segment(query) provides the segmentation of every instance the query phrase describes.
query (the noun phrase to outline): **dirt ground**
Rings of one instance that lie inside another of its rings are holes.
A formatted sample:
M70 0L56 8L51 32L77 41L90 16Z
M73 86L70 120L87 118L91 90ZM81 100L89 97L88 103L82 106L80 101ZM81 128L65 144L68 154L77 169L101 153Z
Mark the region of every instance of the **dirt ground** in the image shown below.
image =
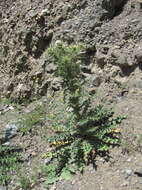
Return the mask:
M68 181L61 181L51 187L51 190L55 189L60 190L117 190L133 190L142 189L142 179L141 174L142 164L142 134L141 130L142 116L141 118L142 108L141 106L142 102L142 95L141 86L139 86L138 78L134 76L127 82L127 86L123 87L119 87L113 83L102 83L97 92L98 96L96 97L97 101L102 101L106 102L106 105L114 108L116 115L125 115L126 119L123 121L119 127L121 131L121 146L113 148L110 152L110 159L105 161L105 157L96 157L96 168L93 168L91 165L86 168L84 174L77 174L72 180ZM41 130L33 130L30 134L22 136L19 133L17 136L10 140L10 143L14 145L19 145L24 147L25 153L24 151L25 159L28 160L23 171L23 175L30 175L33 168L37 172L39 167L45 162L45 159L41 156L49 150L47 143L43 138L43 134L47 134L50 132L44 127L38 126ZM4 127L8 123L15 120L15 119L28 110L32 110L36 103L29 105L27 107L23 107L20 111L16 112L16 110L9 111L4 114L0 116L1 124ZM42 185L42 178L41 180L33 189L37 189L43 190L44 188ZM101 99L99 97L100 92L102 94ZM17 189L12 186L10 189ZM141 76L139 79L141 80Z

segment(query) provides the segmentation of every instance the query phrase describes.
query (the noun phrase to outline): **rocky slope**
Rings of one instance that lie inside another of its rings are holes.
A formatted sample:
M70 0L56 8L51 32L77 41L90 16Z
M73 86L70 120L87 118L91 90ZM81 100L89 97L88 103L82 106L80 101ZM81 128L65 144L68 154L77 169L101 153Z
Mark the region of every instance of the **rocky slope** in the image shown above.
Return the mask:
M130 75L137 67L141 68L141 54L142 50L140 45L142 37L141 3L137 0L128 1L122 0L117 1L115 0L85 0L81 1L77 0L71 1L63 0L65 1L55 0L54 2L50 0L46 1L32 0L19 1L19 0L8 1L0 1L0 7L1 11L0 18L0 70L0 83L1 95L11 96L16 99L20 97L27 98L39 95L43 95L47 93L49 85L52 83L57 86L58 80L53 81L54 66L49 64L43 57L44 53L49 46L57 40L62 40L71 43L82 42L87 46L86 65L84 72L88 74L94 74L105 73L110 76L116 77L121 79L125 76ZM37 77L37 81L33 80Z

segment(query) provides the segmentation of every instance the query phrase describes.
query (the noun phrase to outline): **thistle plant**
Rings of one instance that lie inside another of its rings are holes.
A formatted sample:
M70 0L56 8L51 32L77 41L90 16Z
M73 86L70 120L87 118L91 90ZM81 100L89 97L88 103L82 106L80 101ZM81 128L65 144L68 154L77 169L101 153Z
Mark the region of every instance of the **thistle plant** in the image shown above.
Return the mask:
M68 47L61 43L58 43L57 45L48 49L48 52L51 57L52 57L52 61L57 65L57 70L55 74L58 76L62 77L63 81L64 98L65 100L67 96L68 98L67 103L70 108L72 108L76 116L79 114L80 107L79 103L79 99L81 96L82 88L82 84L81 77L82 79L81 73L81 69L80 65L81 61L81 56L80 56L82 49L83 51L83 46L81 45L72 45Z
M113 111L105 109L100 105L95 107L95 108L91 106L92 101L92 97L89 95L85 96L85 92L83 86L84 82L81 73L82 53L85 49L83 45L72 45L68 46L62 43L59 43L52 47L47 50L48 55L51 60L57 67L56 75L62 77L63 81L63 90L64 102L72 112L69 113L68 119L64 123L64 127L62 122L57 124L60 125L62 130L57 130L53 136L48 139L51 147L53 147L52 151L47 154L47 157L50 157L50 161L49 165L47 165L45 170L48 171L48 179L46 185L50 184L62 178L68 179L77 171L83 171L84 166L90 163L94 163L96 155L104 152L108 152L109 148L115 145L119 145L119 137L117 128L117 124L119 124L123 118L121 117L113 118Z

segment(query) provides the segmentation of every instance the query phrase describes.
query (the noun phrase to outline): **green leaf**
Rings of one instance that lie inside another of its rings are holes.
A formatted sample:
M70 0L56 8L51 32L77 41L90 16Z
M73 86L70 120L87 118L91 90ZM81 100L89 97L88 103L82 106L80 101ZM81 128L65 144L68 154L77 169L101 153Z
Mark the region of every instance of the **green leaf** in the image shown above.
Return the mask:
M73 175L70 171L65 169L65 171L64 169L62 173L61 174L61 178L66 180L70 180L73 176Z
M58 177L51 177L53 178L48 178L48 180L44 183L48 185L51 184L56 183L54 182L58 181Z

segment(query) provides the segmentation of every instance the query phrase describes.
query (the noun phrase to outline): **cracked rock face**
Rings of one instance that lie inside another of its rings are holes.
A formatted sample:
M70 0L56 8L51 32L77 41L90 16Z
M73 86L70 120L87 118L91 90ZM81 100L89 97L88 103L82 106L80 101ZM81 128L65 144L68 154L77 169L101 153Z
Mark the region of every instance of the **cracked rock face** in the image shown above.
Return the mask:
M141 50L135 51L133 50L136 49L135 44L140 43L142 23L139 15L140 15L141 10L136 1L116 0L75 0L71 1L65 0L63 1L59 0L51 1L53 0L44 1L34 0L36 1L27 0L23 1L15 0L0 1L0 73L0 87L1 91L0 95L5 95L14 99L20 98L21 99L31 98L37 95L45 95L48 91L48 89L54 79L53 73L57 68L42 57L48 47L57 40L62 40L68 43L76 43L81 42L91 49L96 45L96 50L90 50L86 56L86 65L90 68L88 65L93 65L98 64L103 69L109 62L114 65L114 63L119 67L125 65L130 67L141 60ZM109 54L110 50L117 46L117 53L113 51L115 58ZM101 47L103 46L109 46L107 52L102 52ZM88 73L87 69L84 69L84 72ZM126 55L122 56L121 52L122 52ZM127 55L127 59L123 58Z

